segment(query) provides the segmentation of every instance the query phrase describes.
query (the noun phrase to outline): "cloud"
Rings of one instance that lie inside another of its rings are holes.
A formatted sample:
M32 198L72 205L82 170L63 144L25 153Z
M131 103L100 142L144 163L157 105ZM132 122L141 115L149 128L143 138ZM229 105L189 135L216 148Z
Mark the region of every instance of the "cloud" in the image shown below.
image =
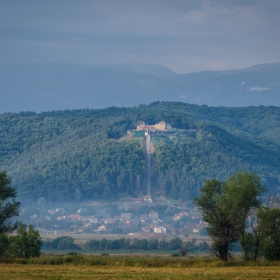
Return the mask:
M212 70L239 69L262 63L278 61L280 40L279 18L280 0L270 0L265 2L261 0L236 0L232 1L216 0L144 0L140 1L122 0L79 0L51 0L47 1L27 0L0 1L0 61L12 61L55 62L59 61L73 63L86 62L90 64L99 63L146 63L163 64L177 72L183 73L195 71Z
M271 89L267 87L252 87L251 86L250 91L255 91L259 92Z

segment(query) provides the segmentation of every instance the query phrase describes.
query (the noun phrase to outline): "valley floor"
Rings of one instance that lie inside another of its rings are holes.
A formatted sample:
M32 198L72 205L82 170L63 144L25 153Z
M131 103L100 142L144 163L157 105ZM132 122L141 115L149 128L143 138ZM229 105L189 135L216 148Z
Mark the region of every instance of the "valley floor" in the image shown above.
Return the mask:
M202 268L197 267L185 268L148 268L126 267L121 267L119 268L107 266L102 266L52 265L34 265L4 264L0 264L0 279L68 279L66 280L73 279L263 279L280 279L280 271L279 266L257 267L206 267Z

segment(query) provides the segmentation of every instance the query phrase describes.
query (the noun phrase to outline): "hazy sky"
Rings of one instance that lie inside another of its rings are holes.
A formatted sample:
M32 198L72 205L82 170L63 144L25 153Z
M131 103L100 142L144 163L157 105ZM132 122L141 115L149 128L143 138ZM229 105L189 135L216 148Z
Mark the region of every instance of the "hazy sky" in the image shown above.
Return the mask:
M182 73L205 70L239 69L263 63L280 61L280 0L121 0L0 0L0 61L51 62L65 62L97 64L110 63L124 63L129 62L162 64L177 72Z

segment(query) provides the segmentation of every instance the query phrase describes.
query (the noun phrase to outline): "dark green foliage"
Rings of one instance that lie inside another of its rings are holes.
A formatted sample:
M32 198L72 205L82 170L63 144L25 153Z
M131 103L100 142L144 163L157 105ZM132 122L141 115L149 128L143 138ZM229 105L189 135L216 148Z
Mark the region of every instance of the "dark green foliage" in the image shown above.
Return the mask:
M45 197L46 201L57 200L81 201L91 199L114 199L117 193L126 192L131 194L135 192L146 193L145 159L142 149L143 136L135 137L125 137L128 129L135 129L139 120L152 124L163 120L175 127L183 130L170 138L159 133L151 137L154 151L152 158L152 186L154 192L173 199L190 199L196 195L205 178L217 178L224 181L230 174L242 169L251 170L257 173L270 189L275 190L279 184L280 160L279 146L280 148L280 109L276 107L218 108L186 104L178 102L155 102L147 106L143 105L132 108L119 108L113 107L102 110L70 110L36 114L34 113L6 114L0 115L0 168L8 170L13 178L13 183L19 195L36 201L41 197Z
M183 242L183 245L182 243L181 247L179 251L181 255L182 256L186 256L188 249L188 243L187 242Z
M43 246L42 247L43 249L54 250L81 250L81 248L74 243L74 239L72 237L68 236L62 236L57 238L56 238L53 240L47 240L43 242Z
M215 179L210 180L206 180L204 186L201 188L199 197L194 199L194 203L198 206L202 214L203 220L209 224L206 230L213 241L212 248L217 256L223 260L227 261L230 255L229 252L233 245L237 240L240 243L246 260L250 259L252 254L253 249L252 246L258 246L257 240L252 239L255 236L246 234L246 222L252 210L261 206L261 196L266 189L260 182L259 178L254 172L241 171L243 172L238 172L234 175L229 177L225 182L221 182Z
M227 217L232 225L233 225L236 232L236 238L240 243L243 250L245 260L252 259L252 250L255 251L254 247L258 245L258 240L257 236L251 235L246 234L246 223L252 209L256 209L261 206L262 202L261 197L266 190L266 188L261 184L260 179L258 175L252 172L247 172L238 172L234 175L229 177L226 181L223 186L223 207L223 211L227 213ZM252 249L248 248L248 243L252 243Z
M7 252L7 255L12 257L16 257L29 259L31 257L39 257L42 243L40 235L38 231L34 229L35 228L31 225L27 228L28 227L24 224L20 224L17 231L17 235L9 237L9 244Z
M132 239L134 240L122 238L121 239L109 240L106 239L98 240L93 239L86 242L84 246L84 250L102 251L109 250L173 250L171 251L178 250L183 250L186 254L187 252L204 251L204 252L209 250L209 245L205 242L197 244L195 239L191 241L184 242L179 238L174 238L167 241L164 239L159 240L155 238L147 240L148 239Z
M259 234L257 231L253 231L255 232L245 232L241 238L240 241L241 245L242 243L242 247L244 254L244 258L246 261L251 260L256 261L260 255L261 251L260 242L261 242Z
M0 257L1 257L5 255L9 245L9 240L7 236L8 235L0 234Z
M174 253L170 256L175 257L179 257L181 255L178 253Z
M11 184L11 180L7 177L7 173L4 171L5 172L0 172L0 235L9 233L13 231L17 228L18 223L13 223L8 220L18 215L18 210L20 203L16 201L15 202L16 194L16 190L13 188Z
M228 268L233 267L237 267L241 270L249 266L252 267L265 267L267 270L269 265L276 273L279 268L275 262L264 262L250 263L242 261L223 262L210 258L202 258L198 256L197 258L184 258L163 257L144 255L139 256L135 255L106 255L109 253L105 252L99 255L95 255L79 254L75 255L63 254L51 254L49 255L45 254L38 258L30 258L29 260L23 259L0 258L0 264L28 264L33 266L40 265L46 265L47 270L49 265L92 266L107 268L114 267L117 269L121 267L126 267L130 269L133 267L137 268L141 267L146 268L167 268L167 267L176 269L181 268L189 269L193 267L202 268L207 267L211 272L211 267L217 267L221 268L224 267ZM174 253L176 257L181 255L177 253ZM193 277L198 278L197 273ZM174 278L174 275L170 277ZM205 278L205 275L201 276ZM67 267L65 267L66 271Z
M18 215L18 209L20 205L20 202L15 201L16 195L16 190L12 187L11 182L11 181L7 176L6 172L4 171L5 172L0 172L0 235L4 235L9 233L13 231L17 228L18 223L17 222L13 223L10 219Z
M229 250L233 243L237 241L233 226L228 219L227 214L223 209L222 200L221 198L223 193L222 188L222 183L219 181L214 179L212 180L206 180L204 186L200 190L200 196L194 199L194 202L199 208L202 213L202 217L205 222L209 223L209 226L207 227L207 231L209 235L213 240L212 248L215 254L220 258L224 260L228 260Z
M267 260L274 261L280 261L280 211L279 207L274 209L260 209L258 215L259 221L258 230L261 241L261 245L263 252L264 256Z

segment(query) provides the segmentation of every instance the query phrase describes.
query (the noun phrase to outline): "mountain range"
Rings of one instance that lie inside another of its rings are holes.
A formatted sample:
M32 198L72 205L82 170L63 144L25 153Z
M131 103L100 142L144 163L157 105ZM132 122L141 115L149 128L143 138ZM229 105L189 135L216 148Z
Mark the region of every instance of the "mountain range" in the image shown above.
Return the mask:
M0 113L9 112L31 111L38 112L57 110L90 108L95 109L113 106L136 106L157 101L180 101L193 104L213 106L225 106L229 107L269 105L280 106L280 63L272 63L253 66L245 69L226 71L207 71L184 74L178 74L161 65L135 64L104 65L99 66L39 63L0 63Z

